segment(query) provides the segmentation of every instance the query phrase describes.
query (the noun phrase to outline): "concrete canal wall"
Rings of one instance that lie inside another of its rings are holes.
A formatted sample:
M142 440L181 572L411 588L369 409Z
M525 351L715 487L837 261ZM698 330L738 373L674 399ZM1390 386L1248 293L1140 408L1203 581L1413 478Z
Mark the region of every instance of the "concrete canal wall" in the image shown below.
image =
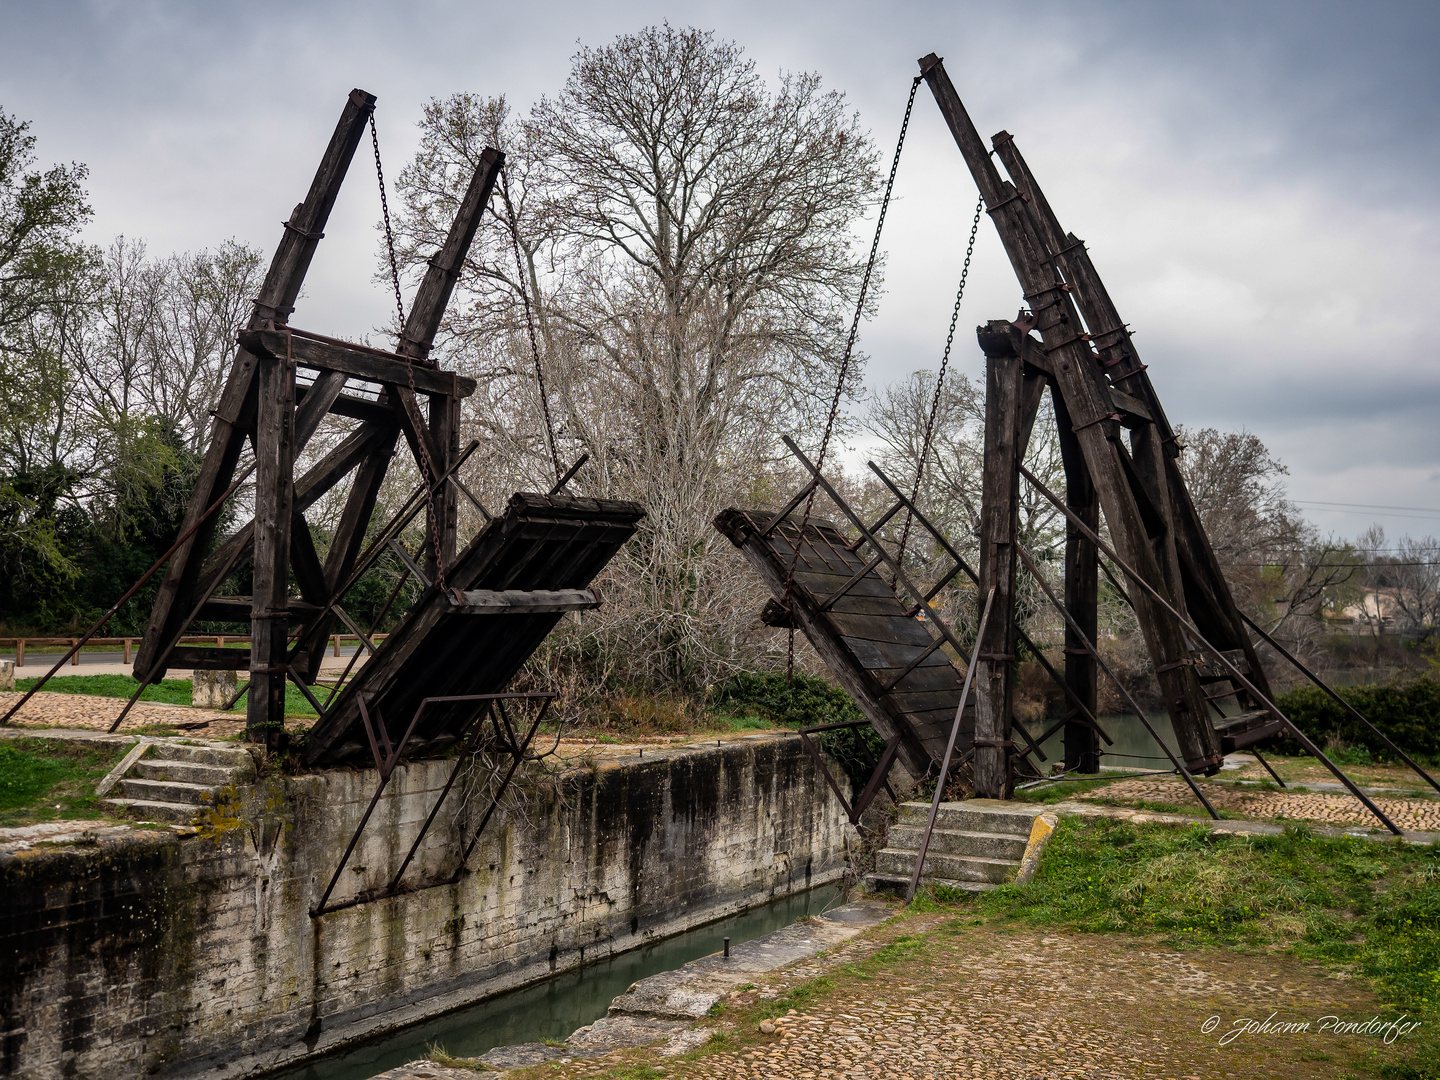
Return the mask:
M237 793L238 810L212 813L201 834L182 838L167 830L104 830L90 841L0 854L0 1074L19 1077L248 1076L313 1057L360 1038L413 1022L840 876L847 826L838 805L795 736L757 735L715 744L601 758L560 771L529 767L512 799L490 824L461 881L309 917L375 788L375 772L340 770L302 776L267 775ZM385 886L429 813L452 762L415 763L398 769L331 901ZM474 775L457 787L406 875L406 882L448 879L483 810Z

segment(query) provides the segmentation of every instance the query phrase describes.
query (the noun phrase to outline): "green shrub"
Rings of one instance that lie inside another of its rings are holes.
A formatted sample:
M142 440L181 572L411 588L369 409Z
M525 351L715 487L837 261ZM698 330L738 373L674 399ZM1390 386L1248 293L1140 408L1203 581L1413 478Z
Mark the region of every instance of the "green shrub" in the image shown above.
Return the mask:
M1440 759L1440 683L1430 678L1420 678L1407 683L1339 688L1337 693L1407 753L1432 760ZM1395 756L1370 731L1349 715L1345 709L1317 687L1305 686L1277 697L1276 704L1306 735L1323 748L1327 741L1335 740L1349 746L1357 760L1349 763L1361 763L1353 752L1362 749L1379 761L1391 760ZM1279 748L1282 753L1296 753L1301 748L1294 739L1284 739Z
M713 696L714 705L721 711L743 714L756 714L774 723L798 728L866 720L864 715L845 692L816 677L796 672L792 685L783 672L741 673L720 686ZM821 745L844 769L857 793L867 782L886 744L868 723L860 727L825 732L817 736Z

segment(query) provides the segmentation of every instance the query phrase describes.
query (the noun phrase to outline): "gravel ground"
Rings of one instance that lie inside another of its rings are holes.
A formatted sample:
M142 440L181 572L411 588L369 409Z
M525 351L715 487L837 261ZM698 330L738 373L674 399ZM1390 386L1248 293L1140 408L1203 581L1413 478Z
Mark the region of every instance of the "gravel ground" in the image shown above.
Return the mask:
M1377 820L1357 799L1345 792L1323 792L1255 791L1222 784L1204 784L1204 792L1218 810L1230 811L1251 820L1300 819L1339 824L1378 825ZM1160 802L1188 808L1203 809L1185 783L1177 778L1125 779L1074 797L1078 800L1113 800L1124 803L1145 801ZM1440 801L1421 798L1400 798L1372 796L1374 802L1403 829L1440 830Z
M919 1080L923 1078L993 1078L997 1080L1129 1080L1135 1078L1214 1080L1290 1080L1338 1076L1354 1054L1376 1049L1378 1039L1313 1030L1322 1016L1368 1022L1378 1009L1369 989L1310 969L1287 957L1210 951L1182 953L1145 939L957 925L950 916L911 917L883 937L927 931L921 952L869 980L846 974L844 965L873 952L881 940L869 934L823 958L792 967L748 994L731 996L734 1007L827 973L835 984L802 1010L782 1019L774 1034L735 1030L730 1037L749 1044L687 1060L650 1055L648 1061L676 1078L779 1078ZM549 1066L523 1074L538 1077L593 1077L623 1074L644 1051L624 1056ZM1272 1023L1310 1021L1311 1032L1241 1035L1225 1047L1219 1041L1242 1018L1265 1020L1276 1012ZM1202 1030L1210 1016L1219 1018L1209 1034Z
M10 722L14 727L108 729L125 704L117 698L39 691ZM136 704L117 731L123 732L159 725L173 726L184 723L208 722L206 727L191 730L202 732L205 738L223 738L244 731L245 719L243 711L228 713L143 701ZM19 692L0 692L0 716L24 695Z

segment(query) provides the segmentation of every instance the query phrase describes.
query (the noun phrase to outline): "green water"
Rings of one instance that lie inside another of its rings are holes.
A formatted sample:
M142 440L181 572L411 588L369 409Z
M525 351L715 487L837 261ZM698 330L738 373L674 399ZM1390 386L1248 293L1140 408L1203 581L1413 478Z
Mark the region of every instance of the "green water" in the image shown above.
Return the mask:
M641 978L678 968L688 961L719 951L728 935L733 946L779 929L808 914L818 914L837 903L838 893L836 886L820 886L601 961L361 1045L270 1076L267 1080L364 1080L405 1063L425 1057L429 1046L438 1045L457 1057L475 1057L495 1047L549 1039L560 1040L605 1014L611 1000Z

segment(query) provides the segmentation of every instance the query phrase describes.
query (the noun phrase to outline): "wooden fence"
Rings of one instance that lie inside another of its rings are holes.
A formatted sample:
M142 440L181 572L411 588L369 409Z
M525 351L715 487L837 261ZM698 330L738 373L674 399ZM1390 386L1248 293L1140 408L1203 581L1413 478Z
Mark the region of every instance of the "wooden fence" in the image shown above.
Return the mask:
M0 637L0 648L7 646L14 647L17 669L26 666L26 645L39 648L50 647L72 648L79 639L74 637ZM248 644L251 639L247 636L219 635L182 637L179 644L213 644L217 646ZM123 663L131 663L131 654L138 637L124 637L106 638L96 637L89 640L84 647L100 646L121 647L123 654ZM357 635L332 635L331 640L334 656L339 657L341 644L353 642L358 645L362 645ZM387 634L371 634L371 640L377 642L383 640ZM71 660L71 666L80 666L80 651Z

